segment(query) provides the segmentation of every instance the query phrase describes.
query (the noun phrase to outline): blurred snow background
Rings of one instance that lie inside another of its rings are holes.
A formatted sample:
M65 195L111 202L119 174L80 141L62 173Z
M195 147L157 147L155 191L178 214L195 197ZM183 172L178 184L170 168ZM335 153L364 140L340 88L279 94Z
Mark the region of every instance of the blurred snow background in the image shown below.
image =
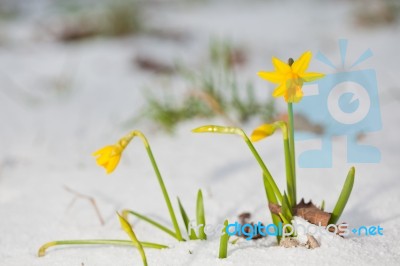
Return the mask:
M98 148L114 141L138 125L129 121L144 109L145 103L144 90L178 89L183 86L179 77L155 74L139 66L134 59L141 55L163 62L183 62L195 70L204 63L211 38L226 38L245 47L248 62L240 69L239 77L254 81L259 97L269 97L274 86L256 78L257 71L271 68L271 55L280 58L296 57L306 50L321 51L339 62L338 39L349 39L349 61L369 47L375 55L358 67L376 69L380 96L383 130L366 136L364 141L381 149L382 161L378 164L356 164L356 181L352 196L341 220L357 225L383 225L386 235L382 237L354 237L347 241L330 242L316 250L282 250L272 247L273 238L253 243L242 243L231 251L227 260L216 260L218 240L214 239L207 243L177 243L142 222L135 222L135 229L140 239L175 245L172 250L147 252L150 265L264 265L265 261L275 264L378 264L394 265L400 255L397 224L400 220L398 164L400 157L398 135L400 117L399 66L398 44L400 40L398 1L257 1L111 1L1 1L0 7L0 265L126 265L140 262L139 254L128 248L75 248L51 250L45 258L36 258L36 251L43 242L58 239L110 238L127 238L119 229L115 213L117 209L130 208L168 222L168 214L153 173L141 143L133 141L116 172L107 177L89 154ZM178 194L193 218L197 188L204 190L207 218L210 223L220 223L226 218L234 221L240 212L251 211L255 220L270 221L258 166L241 140L233 136L196 136L189 130L202 124L225 123L221 118L191 121L180 125L174 136L166 135L149 121L140 122L140 129L148 136L172 199ZM333 208L350 165L346 163L346 142L339 136L333 143L334 161L332 169L298 169L298 195L319 203L325 199L328 211ZM283 155L279 135L257 145L280 187L284 186ZM94 197L107 224L101 226L91 205L82 199L69 206L74 197L64 186ZM322 72L331 71L314 59L309 69ZM261 121L251 121L242 126L249 133ZM285 111L282 101L278 99L277 110ZM128 22L120 22L133 15L138 17ZM125 8L110 12L118 4ZM298 150L306 148L298 143Z

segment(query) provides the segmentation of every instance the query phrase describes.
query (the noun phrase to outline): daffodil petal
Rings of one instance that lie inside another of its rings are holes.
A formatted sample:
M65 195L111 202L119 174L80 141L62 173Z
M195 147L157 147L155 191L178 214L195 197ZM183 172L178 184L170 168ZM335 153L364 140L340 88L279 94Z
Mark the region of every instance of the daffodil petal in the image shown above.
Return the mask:
M113 148L113 146L110 145L106 146L98 150L91 154L94 156L98 156L105 153L109 153Z
M295 61L294 62L292 66L292 71L295 73L301 74L305 72L307 69L311 60L312 55L311 51L308 51L304 53Z
M284 95L287 89L286 84L284 81L283 83L282 83L274 90L273 95L275 97L279 97Z
M301 76L301 77L304 82L311 82L319 79L324 77L325 75L321 73L311 72L307 72L309 73L303 73Z
M114 171L118 164L120 160L120 156L115 156L111 157L109 161L107 167L106 165L106 170L107 174L109 174Z
M252 142L255 142L265 138L272 135L275 131L276 130L276 126L272 124L263 124L255 129L252 133L250 138Z
M272 62L275 68L276 72L285 73L287 73L291 71L291 67L287 64L278 59L279 58L273 57L272 60Z
M277 72L268 72L260 71L262 72L258 72L258 74L260 77L273 83L280 83L284 80L285 76L284 74Z

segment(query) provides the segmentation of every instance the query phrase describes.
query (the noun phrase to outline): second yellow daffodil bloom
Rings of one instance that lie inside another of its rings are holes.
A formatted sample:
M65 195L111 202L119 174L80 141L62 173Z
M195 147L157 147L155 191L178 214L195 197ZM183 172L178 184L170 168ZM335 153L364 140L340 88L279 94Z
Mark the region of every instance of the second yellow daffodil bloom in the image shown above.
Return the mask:
M97 157L96 161L98 165L104 167L107 173L108 174L114 171L118 164L120 160L123 151L133 137L129 134L117 142L119 143L112 145L108 145L100 149L93 153L93 156Z

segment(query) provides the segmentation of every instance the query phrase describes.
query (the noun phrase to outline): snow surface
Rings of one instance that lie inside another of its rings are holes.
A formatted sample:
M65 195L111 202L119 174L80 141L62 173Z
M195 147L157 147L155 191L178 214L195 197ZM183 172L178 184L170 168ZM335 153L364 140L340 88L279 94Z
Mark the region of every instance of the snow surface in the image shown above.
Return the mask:
M273 237L251 242L243 240L229 247L228 259L217 260L219 238L180 243L142 222L132 219L138 239L166 244L172 248L163 250L146 250L149 265L398 265L400 258L399 234L400 210L399 147L398 134L400 127L398 45L400 38L399 24L372 28L360 28L353 23L354 6L349 1L285 1L211 1L204 3L178 3L162 5L148 13L152 24L189 32L192 39L184 43L164 42L150 36L129 37L120 39L99 38L68 45L46 38L28 18L1 27L0 62L0 265L97 265L142 265L138 252L129 247L61 247L50 249L45 257L37 258L37 250L43 243L54 240L107 238L114 239L128 239L119 226L115 211L130 208L169 224L169 216L151 166L141 143L137 139L131 143L115 173L108 177L95 163L91 153L105 144L112 143L131 129L125 125L143 105L142 89L160 84L162 79L141 71L132 65L132 57L145 53L171 59L178 57L197 66L204 60L210 35L227 37L246 46L250 53L250 61L242 76L254 78L261 94L269 94L272 87L254 76L259 69L271 69L270 56L286 58L309 49L315 52L320 50L339 60L337 42L340 37L349 39L349 56L355 58L368 47L375 55L359 67L373 67L376 71L379 84L383 130L366 136L364 141L379 148L382 154L382 161L377 164L357 164L354 190L341 219L353 225L379 225L384 228L384 236L352 236L348 238L321 238L321 247L312 251L303 248L285 249L277 246ZM145 123L140 129L147 135L172 199L178 195L193 219L197 189L203 189L207 223L220 224L227 218L233 222L242 211L250 211L255 221L271 222L262 185L260 169L242 140L236 136L193 135L190 130L200 125L224 122L198 120L181 125L174 137L164 135ZM334 166L329 169L298 169L298 195L318 204L325 199L327 211L332 210L350 166L346 161L345 138L339 137L334 140ZM281 140L278 135L256 145L280 187L284 187L284 172ZM86 200L79 200L69 206L74 197L64 186L95 198L107 224L101 226L91 205ZM310 65L312 70L327 71L322 64L315 61ZM67 90L55 86L64 78L71 82ZM244 129L249 132L256 126L256 122L245 125ZM298 141L297 151L307 148Z

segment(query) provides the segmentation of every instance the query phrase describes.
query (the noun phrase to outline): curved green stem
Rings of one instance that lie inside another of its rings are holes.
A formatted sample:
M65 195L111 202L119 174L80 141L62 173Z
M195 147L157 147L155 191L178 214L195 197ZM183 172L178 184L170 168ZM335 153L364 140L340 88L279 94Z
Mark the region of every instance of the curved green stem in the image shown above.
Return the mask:
M271 187L279 202L282 202L282 195L271 174L257 151L253 145L251 141L241 128L240 130L242 134L239 134L243 137L246 143L262 169L265 176L268 181L268 183Z
M129 240L117 240L99 239L96 239L92 240L62 240L49 242L41 246L38 252L38 256L41 257L45 255L47 249L54 246L67 245L107 245L128 246L134 246L134 244ZM167 248L168 248L168 246L160 244L148 242L141 242L142 246L146 248L162 249Z
M151 149L148 141L143 133L139 131L135 130L130 133L131 137L138 136L143 142L151 162L159 183L166 203L168 208L169 213L175 230L176 236L176 237L179 241L183 241L184 240L181 233L171 202L166 188L160 172L159 170Z
M281 203L282 201L282 195L273 178L265 164L261 158L259 154L253 145L251 141L245 133L241 128L233 127L228 127L212 125L205 125L207 126L202 126L192 130L192 132L197 133L208 133L231 134L235 134L241 136L244 140L248 146L255 158L259 164L265 176L268 181L268 185L272 187L273 192Z

